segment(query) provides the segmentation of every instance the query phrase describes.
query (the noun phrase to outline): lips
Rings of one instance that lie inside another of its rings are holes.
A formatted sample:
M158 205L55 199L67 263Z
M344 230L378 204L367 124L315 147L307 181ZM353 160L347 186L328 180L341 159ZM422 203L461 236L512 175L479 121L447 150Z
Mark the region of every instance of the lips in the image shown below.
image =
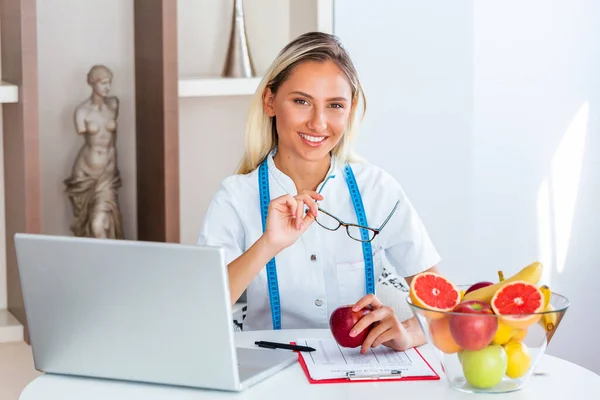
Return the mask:
M311 135L306 134L298 132L299 136L302 138L303 142L313 147L317 147L324 143L328 137L327 136Z

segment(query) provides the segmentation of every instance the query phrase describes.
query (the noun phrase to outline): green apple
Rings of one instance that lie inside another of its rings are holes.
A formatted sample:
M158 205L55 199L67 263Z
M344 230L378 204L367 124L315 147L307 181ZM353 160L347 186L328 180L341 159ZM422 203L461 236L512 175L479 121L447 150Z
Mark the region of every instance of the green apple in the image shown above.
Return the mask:
M462 351L461 357L463 372L468 383L475 387L484 389L492 387L501 382L507 368L508 358L503 346L493 344L480 350L473 351L467 350Z

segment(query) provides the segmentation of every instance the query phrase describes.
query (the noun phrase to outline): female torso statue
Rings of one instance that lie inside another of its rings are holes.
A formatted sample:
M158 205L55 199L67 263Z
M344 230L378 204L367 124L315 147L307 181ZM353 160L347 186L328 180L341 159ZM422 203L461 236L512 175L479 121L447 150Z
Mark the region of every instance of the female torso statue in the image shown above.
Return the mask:
M76 132L83 136L85 141L76 158L71 175L65 182L66 190L72 205L75 218L71 228L75 236L103 238L123 238L122 221L118 201L117 191L121 184L120 175L117 164L116 139L116 132L119 103L116 97L108 96L112 79L112 72L102 65L93 66L88 75L88 83L92 88L92 96L76 107L74 114Z

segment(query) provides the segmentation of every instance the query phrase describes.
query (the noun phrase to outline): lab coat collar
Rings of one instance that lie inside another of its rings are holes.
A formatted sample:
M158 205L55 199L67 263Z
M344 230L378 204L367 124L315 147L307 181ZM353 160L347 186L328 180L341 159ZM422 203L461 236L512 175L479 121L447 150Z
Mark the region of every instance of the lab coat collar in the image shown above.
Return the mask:
M284 190L286 192L293 195L297 194L295 185L292 179L276 167L273 158L277 151L277 147L275 147L269 154L267 158L267 165L270 173L274 179ZM337 170L340 163L333 155L330 160L330 167L323 181L317 186L317 192L321 193L330 180L334 178L338 175L340 175L340 171Z

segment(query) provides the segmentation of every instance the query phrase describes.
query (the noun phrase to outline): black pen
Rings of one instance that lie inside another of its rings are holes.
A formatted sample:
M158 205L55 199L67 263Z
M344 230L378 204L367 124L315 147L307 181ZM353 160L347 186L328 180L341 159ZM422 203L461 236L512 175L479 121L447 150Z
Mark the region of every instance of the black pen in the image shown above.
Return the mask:
M285 349L299 351L305 351L309 352L316 351L314 348L305 346L280 343L265 341L256 341L255 344L260 347L274 349Z

